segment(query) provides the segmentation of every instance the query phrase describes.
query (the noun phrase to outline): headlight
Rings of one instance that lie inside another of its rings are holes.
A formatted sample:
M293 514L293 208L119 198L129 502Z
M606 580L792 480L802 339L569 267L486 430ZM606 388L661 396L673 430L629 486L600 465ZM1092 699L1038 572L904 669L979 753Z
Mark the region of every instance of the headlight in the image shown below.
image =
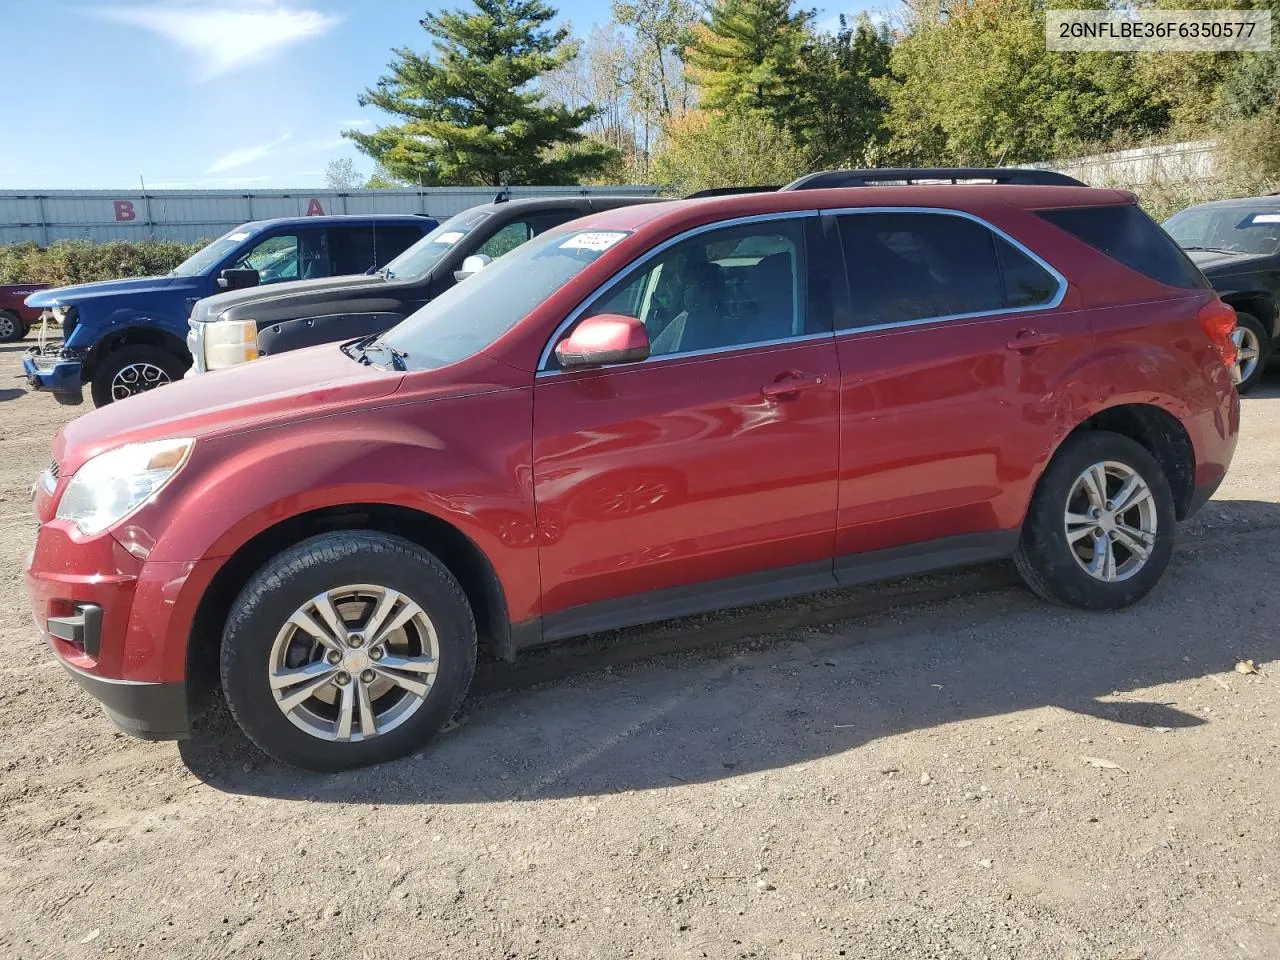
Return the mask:
M186 462L194 443L193 439L170 439L145 443L130 444L97 456L80 467L67 486L56 511L57 518L71 520L86 536L100 533L119 521L151 499Z
M255 320L231 321L218 320L204 325L204 357L206 369L211 370L228 367L256 359L259 355L257 343L257 325Z

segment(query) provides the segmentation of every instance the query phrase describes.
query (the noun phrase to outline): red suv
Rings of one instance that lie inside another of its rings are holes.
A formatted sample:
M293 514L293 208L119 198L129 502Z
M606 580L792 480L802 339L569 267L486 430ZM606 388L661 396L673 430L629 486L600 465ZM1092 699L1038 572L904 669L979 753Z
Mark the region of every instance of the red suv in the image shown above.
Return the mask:
M1089 609L1122 608L1150 592L1171 559L1175 522L1197 511L1222 480L1236 445L1239 407L1231 376L1233 316L1178 247L1124 193L1055 184L821 187L853 176L832 172L783 191L620 208L567 224L534 239L376 338L313 348L200 377L93 412L64 427L33 496L41 526L27 575L32 606L56 656L124 729L144 737L177 737L217 681L243 731L271 756L325 771L389 759L417 748L460 706L480 650L508 660L526 646L631 624L995 558L1013 558L1031 588L1046 599Z

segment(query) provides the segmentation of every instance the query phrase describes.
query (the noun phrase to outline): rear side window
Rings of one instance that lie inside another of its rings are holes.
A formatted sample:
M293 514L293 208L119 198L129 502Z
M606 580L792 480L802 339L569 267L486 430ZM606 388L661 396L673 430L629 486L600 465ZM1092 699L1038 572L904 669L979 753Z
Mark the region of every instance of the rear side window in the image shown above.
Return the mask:
M425 231L413 226L394 224L390 225L378 224L376 228L376 247L374 253L375 265L379 267L385 264L418 241L425 235Z
M1135 203L1111 206L1083 207L1038 211L1039 216L1121 263L1156 281L1179 288L1209 288L1208 282L1172 238L1153 221Z
M373 225L359 227L333 227L329 232L333 276L356 274L362 274L375 266L375 241Z
M1058 291L1059 281L1040 265L1003 238L996 235L995 240L1007 307L1030 307L1045 304L1053 300Z
M850 286L853 327L920 321L963 314L997 313L1009 308L1049 304L1057 294L1059 282L1039 264L985 226L962 216L928 213L875 213L842 215L837 218Z

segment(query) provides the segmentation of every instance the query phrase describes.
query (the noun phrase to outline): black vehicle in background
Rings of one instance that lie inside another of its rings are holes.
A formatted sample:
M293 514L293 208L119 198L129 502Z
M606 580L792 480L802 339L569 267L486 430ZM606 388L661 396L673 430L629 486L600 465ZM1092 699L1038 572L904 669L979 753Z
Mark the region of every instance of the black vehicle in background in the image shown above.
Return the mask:
M195 360L188 376L307 346L379 333L392 327L456 283L480 271L489 262L548 229L588 214L621 206L654 201L652 197L598 196L570 196L506 200L501 194L494 202L473 207L447 220L375 274L279 284L269 289L248 289L214 295L198 302L189 317L188 349Z
M1238 328L1233 336L1239 352L1238 389L1242 394L1257 384L1275 351L1276 339L1280 332L1277 326L1277 306L1280 302L1280 196L1215 201L1187 208L1165 221L1163 226L1195 262L1223 299L1238 311Z

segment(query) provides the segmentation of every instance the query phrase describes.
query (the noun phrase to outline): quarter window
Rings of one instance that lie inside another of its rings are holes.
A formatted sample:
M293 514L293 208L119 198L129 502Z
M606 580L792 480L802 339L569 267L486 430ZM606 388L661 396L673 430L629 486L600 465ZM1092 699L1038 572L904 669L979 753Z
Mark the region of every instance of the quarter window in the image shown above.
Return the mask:
M1058 290L1058 281L1036 262L982 224L961 216L927 213L872 213L844 215L837 217L850 286L853 328L967 314L994 313L1013 307L1024 307L1050 303Z
M645 325L651 344L651 356L665 356L786 339L806 334L803 225L799 219L745 225L703 232L673 245L607 291L583 316L611 313L636 317Z

